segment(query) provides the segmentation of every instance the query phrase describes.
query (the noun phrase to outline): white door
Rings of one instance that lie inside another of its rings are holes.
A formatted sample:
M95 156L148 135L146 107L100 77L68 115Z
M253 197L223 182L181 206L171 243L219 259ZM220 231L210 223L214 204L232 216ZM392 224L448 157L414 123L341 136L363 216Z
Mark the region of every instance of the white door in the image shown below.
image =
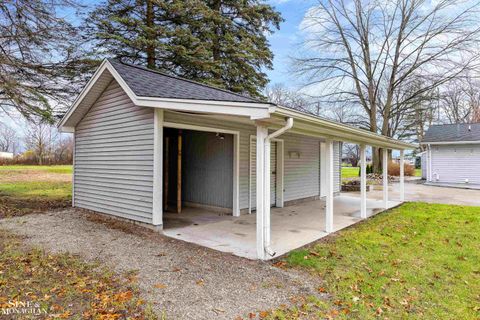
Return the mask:
M253 211L256 207L256 138L252 137L250 144L250 203L250 207ZM271 165L270 184L270 203L272 207L276 205L276 201L277 169L277 143L272 141L271 144L270 160Z

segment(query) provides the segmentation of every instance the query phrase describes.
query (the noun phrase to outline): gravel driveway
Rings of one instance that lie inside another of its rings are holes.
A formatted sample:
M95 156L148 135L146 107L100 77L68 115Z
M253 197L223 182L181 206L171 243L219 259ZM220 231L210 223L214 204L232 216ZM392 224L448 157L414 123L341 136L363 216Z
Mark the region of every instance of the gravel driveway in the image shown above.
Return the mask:
M69 209L63 211L44 214L33 214L21 217L0 220L0 227L26 237L26 243L34 245L38 245L52 252L68 251L88 259L99 259L119 272L124 272L134 270L138 271L138 284L146 299L152 302L155 310L160 314L165 312L168 319L233 319L238 316L245 317L251 312L271 309L290 302L296 296L315 295L319 280L311 277L307 274L292 270L287 271L274 267L269 263L248 260L176 240L130 224L93 215L78 209Z

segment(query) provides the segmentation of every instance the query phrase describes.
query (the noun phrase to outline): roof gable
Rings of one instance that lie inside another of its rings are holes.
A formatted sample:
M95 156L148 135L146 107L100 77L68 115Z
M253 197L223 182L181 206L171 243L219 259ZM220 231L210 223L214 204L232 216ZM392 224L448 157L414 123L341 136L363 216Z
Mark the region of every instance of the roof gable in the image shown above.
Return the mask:
M80 94L61 120L58 125L63 132L73 132L74 128L105 89L111 81L116 80L135 105L147 107L152 107L183 111L213 113L247 116L253 119L259 119L268 118L270 113L274 111L274 105L256 100L228 91L208 86L188 80L174 77L141 67L126 65L114 60L104 60Z
M421 143L446 142L465 142L480 141L480 123L472 123L470 124L458 124L438 125L434 125L429 128L426 133Z

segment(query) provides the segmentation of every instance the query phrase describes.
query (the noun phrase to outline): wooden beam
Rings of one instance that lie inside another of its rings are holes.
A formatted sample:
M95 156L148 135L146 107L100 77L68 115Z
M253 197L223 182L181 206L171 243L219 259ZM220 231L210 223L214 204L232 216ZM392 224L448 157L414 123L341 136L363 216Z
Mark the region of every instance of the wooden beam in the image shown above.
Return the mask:
M167 211L168 209L168 199L169 179L169 152L170 138L166 136L165 141L165 146L164 144L165 150L164 171L164 210Z

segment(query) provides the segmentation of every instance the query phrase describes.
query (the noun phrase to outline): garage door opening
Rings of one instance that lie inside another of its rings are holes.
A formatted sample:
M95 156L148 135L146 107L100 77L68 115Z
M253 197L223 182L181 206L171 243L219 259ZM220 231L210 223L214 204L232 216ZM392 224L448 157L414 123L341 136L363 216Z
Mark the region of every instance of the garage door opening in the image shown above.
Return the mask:
M171 128L164 128L164 153L163 157L164 169L164 183L163 202L165 214L164 228L168 228L170 224L187 223L193 223L195 217L232 215L233 206L234 138L232 134Z

